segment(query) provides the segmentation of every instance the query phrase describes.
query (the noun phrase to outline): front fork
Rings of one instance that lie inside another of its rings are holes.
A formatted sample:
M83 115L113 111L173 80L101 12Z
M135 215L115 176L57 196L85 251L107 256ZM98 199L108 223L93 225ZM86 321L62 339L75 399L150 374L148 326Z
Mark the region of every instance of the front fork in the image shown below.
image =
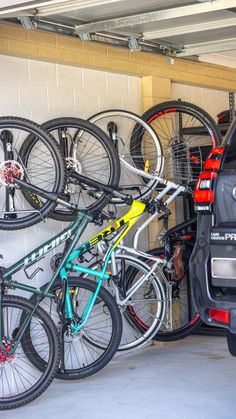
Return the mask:
M0 135L0 139L2 143L4 153L4 157L5 161L12 160L13 160L14 156L12 150L13 138L11 131L7 130L3 130ZM6 192L5 190L6 196L5 205L6 213L3 217L9 219L12 218L16 218L14 201L15 189L11 187L6 187Z
M80 317L79 322L76 318L75 312L73 307L71 295L68 284L68 278L67 273L65 268L62 268L60 272L60 276L63 283L64 292L62 297L64 300L62 306L66 320L70 321L70 326L73 333L75 335L84 327L87 322L93 308L95 304L102 285L103 279L109 279L109 276L106 272L106 262L102 270L103 271L98 271L78 265L67 264L72 270L77 272L89 274L94 276L98 278L96 282L97 286L95 292L91 293Z
M7 351L8 356L12 355L15 351L30 322L31 319L35 312L37 308L38 304L35 304L35 305L32 311L25 316L22 320L22 322L18 331L15 337L14 338L14 344L9 351L6 344L9 343L4 340L5 336L4 323L3 302L3 288L1 283L0 285L0 349L4 355ZM8 323L8 318L6 320ZM7 318L7 314L6 312L6 316Z
M78 297L78 293L74 294L71 293L68 284L68 278L67 273L65 268L62 268L60 272L60 276L63 284L62 289L63 289L62 296L63 301L58 308L59 314L65 320L65 324L62 320L62 326L60 332L61 355L60 366L61 371L65 373L65 361L64 354L65 356L64 339L64 335L68 326L68 331L71 330L73 337L85 326L93 308L100 290L102 283L102 278L100 277L97 282L97 287L95 293L91 293L80 317L80 318L77 317L74 309L75 305L74 302ZM73 270L79 270L80 266L76 265L77 266L73 266Z
M0 349L5 351L5 346L3 342L4 334L4 325L3 312L2 299L3 295L2 278L2 274L0 273L1 276L0 281L1 281L0 288Z

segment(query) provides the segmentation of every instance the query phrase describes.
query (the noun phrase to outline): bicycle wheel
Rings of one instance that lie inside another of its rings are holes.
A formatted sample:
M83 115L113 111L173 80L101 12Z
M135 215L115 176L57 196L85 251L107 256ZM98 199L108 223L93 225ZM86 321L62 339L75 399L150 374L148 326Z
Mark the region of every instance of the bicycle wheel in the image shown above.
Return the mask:
M220 145L222 141L222 137L216 124L210 115L202 109L197 106L187 102L181 101L169 101L155 105L143 114L142 118L152 126L156 133L162 145L165 162L165 169L164 173L167 178L172 178L178 183L183 183L196 182L203 167L204 161L212 148ZM136 148L135 154L141 154L144 141L141 135L135 139L131 139L131 147Z
M119 156L130 165L143 171L143 172L154 171L161 173L163 168L162 148L158 138L153 129L141 118L137 115L128 111L118 110L107 110L99 113L89 118L89 121L97 125L107 133L114 144ZM145 198L155 187L158 181L148 179L127 168L121 159L121 173L119 187L121 191L130 195L135 199ZM142 136L142 147L137 148L136 143ZM123 205L122 201L113 197L112 202Z
M87 377L94 374L106 366L115 354L120 342L122 331L122 324L120 312L112 296L102 287L86 324L76 336L72 334L67 320L63 320L58 316L56 301L62 290L62 283L59 279L53 285L50 291L55 295L55 299L44 298L39 305L50 315L59 332L61 339L61 350L62 356L56 378L67 380L73 380ZM69 290L72 297L73 307L77 317L79 319L89 298L96 290L97 284L93 281L76 277L69 277ZM40 352L29 359L39 369L44 370L44 362L41 357ZM33 354L33 341L29 343L30 339L30 335L27 336L27 344Z
M67 169L68 176L64 194L65 199L77 205L79 209L87 209L91 212L100 210L107 204L110 198L109 194L103 192L99 192L93 188L81 183L72 173L71 169L77 173L104 184L115 187L118 185L120 174L120 165L118 156L113 145L103 131L87 121L77 118L66 117L62 118L57 118L46 122L42 124L42 128L51 134L60 145ZM72 221L75 216L75 212L65 208L58 206L49 214L51 218L64 221ZM27 151L30 155L31 150Z
M115 297L122 316L123 329L122 336L118 351L124 351L142 346L146 343L156 334L162 323L165 311L165 300L164 291L160 280L155 273L152 274L145 279L150 271L150 267L142 261L129 255L115 254L116 267L117 273L113 272L113 267L110 261L108 270L110 270L116 278L115 282L111 281L107 282L105 286L110 293ZM103 260L96 262L89 267L92 269L98 269L103 266Z
M55 207L55 202L41 196L27 189L27 185L23 188L17 185L17 181L23 181L29 185L28 188L33 187L41 188L45 192L53 192L57 194L63 191L65 183L65 166L58 146L52 137L33 122L25 119L14 117L0 117L0 199L2 203L0 211L0 229L12 230L24 228L32 225L40 221L48 215L51 210ZM27 148L31 148L32 152L29 159Z
M190 255L187 250L185 253L185 259L183 263L185 270L184 274L177 282L173 277L172 294L172 301L170 309L171 322L165 317L161 326L157 333L153 338L154 340L163 341L173 341L181 339L189 335L200 326L202 322L199 315L194 307L191 286L189 278L188 262L189 262ZM165 258L163 248L156 248L146 252L158 257Z
M26 332L25 331L16 348L13 350L16 340L17 342L19 332L24 319L34 310L34 306L27 300L23 298L12 296L3 296L2 302L1 325L1 333L0 364L0 410L11 409L21 406L30 402L39 396L44 392L52 381L58 368L59 360L59 341L57 331L52 321L42 308L38 307L35 311L28 327L30 329L31 341L44 360L45 366L44 371L39 371L30 360L32 354L27 344ZM24 350L22 346L22 340L24 340Z

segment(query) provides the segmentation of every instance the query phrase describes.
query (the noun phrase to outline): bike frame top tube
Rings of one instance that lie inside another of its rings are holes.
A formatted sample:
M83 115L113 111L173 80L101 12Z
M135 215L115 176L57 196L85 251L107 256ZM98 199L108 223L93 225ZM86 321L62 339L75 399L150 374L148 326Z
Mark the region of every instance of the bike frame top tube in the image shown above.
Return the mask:
M49 252L64 242L72 237L77 232L79 238L82 234L84 229L81 228L81 224L87 224L92 221L92 217L81 211L75 221L67 228L63 232L58 234L51 239L45 242L40 246L36 248L31 252L24 257L19 260L4 271L3 275L3 279L7 278L14 274L23 268L29 267L37 261L43 257Z

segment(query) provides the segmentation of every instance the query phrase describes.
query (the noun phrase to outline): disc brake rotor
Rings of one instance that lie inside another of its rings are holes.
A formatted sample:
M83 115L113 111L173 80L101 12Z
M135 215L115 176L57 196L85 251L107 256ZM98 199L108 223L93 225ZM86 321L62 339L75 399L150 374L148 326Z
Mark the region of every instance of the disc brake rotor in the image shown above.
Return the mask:
M0 186L4 185L5 186L10 187L8 186L15 187L14 182L14 178L20 179L22 180L24 176L24 171L22 167L17 161L11 160L6 160L0 164Z

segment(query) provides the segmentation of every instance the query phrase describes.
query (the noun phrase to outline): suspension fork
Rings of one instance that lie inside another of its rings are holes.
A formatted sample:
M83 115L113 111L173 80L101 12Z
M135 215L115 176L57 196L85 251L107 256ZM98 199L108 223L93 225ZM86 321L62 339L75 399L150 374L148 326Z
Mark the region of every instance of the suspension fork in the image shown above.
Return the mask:
M84 309L81 317L82 321L80 324L76 325L72 324L71 327L73 331L74 334L78 333L85 325L87 322L93 308L95 304L100 290L102 285L102 281L104 281L100 278L99 278L96 283L97 285L96 291L93 293L91 293Z
M66 134L66 128L59 128L58 130L59 142L61 149L63 157L64 158L68 157L69 155L68 156L69 147L68 142L68 138Z
M115 148L118 153L118 127L116 123L112 121L109 121L107 125L107 130L110 138L113 142Z
M73 320L74 316L74 311L72 305L70 294L68 286L68 278L67 273L65 268L62 268L60 271L60 276L62 283L62 299L63 299L59 309L59 314L63 315L64 312L67 319Z
M19 343L29 324L31 319L35 312L38 306L36 303L33 309L30 313L26 314L25 318L23 320L20 325L20 329L18 330L17 335L15 339L14 345L8 353L8 355L11 355L16 349ZM4 322L3 309L2 298L3 294L2 290L2 286L0 283L0 349L1 349L5 352L6 348L3 342L4 334Z
M73 269L69 262L67 265L68 268L72 268L73 271L77 271L81 273L91 274L98 277L98 279L96 282L97 286L95 292L90 294L88 300L81 316L81 322L78 324L72 322L75 318L71 298L68 286L68 279L66 269L62 268L60 271L60 275L61 279L65 284L65 296L62 298L65 298L65 308L64 310L66 318L72 321L71 324L71 328L74 334L78 333L85 325L87 322L92 310L94 306L102 285L103 280L109 278L109 275L106 273L107 263L105 263L102 272L99 272L95 270L81 266L77 265L73 265Z
M2 301L3 293L2 278L2 274L0 270L0 349L4 349L5 351L5 346L4 346L2 341L4 332L4 325L3 320L4 322L3 315L3 310Z
M13 150L12 152L13 136L11 132L11 131L4 129L1 133L0 138L2 142L4 154L4 158L6 161L8 160L12 160L14 159ZM6 213L4 217L8 219L12 218L16 218L16 214L14 213L15 209L14 201L15 189L10 187L6 187L5 189L6 197Z

